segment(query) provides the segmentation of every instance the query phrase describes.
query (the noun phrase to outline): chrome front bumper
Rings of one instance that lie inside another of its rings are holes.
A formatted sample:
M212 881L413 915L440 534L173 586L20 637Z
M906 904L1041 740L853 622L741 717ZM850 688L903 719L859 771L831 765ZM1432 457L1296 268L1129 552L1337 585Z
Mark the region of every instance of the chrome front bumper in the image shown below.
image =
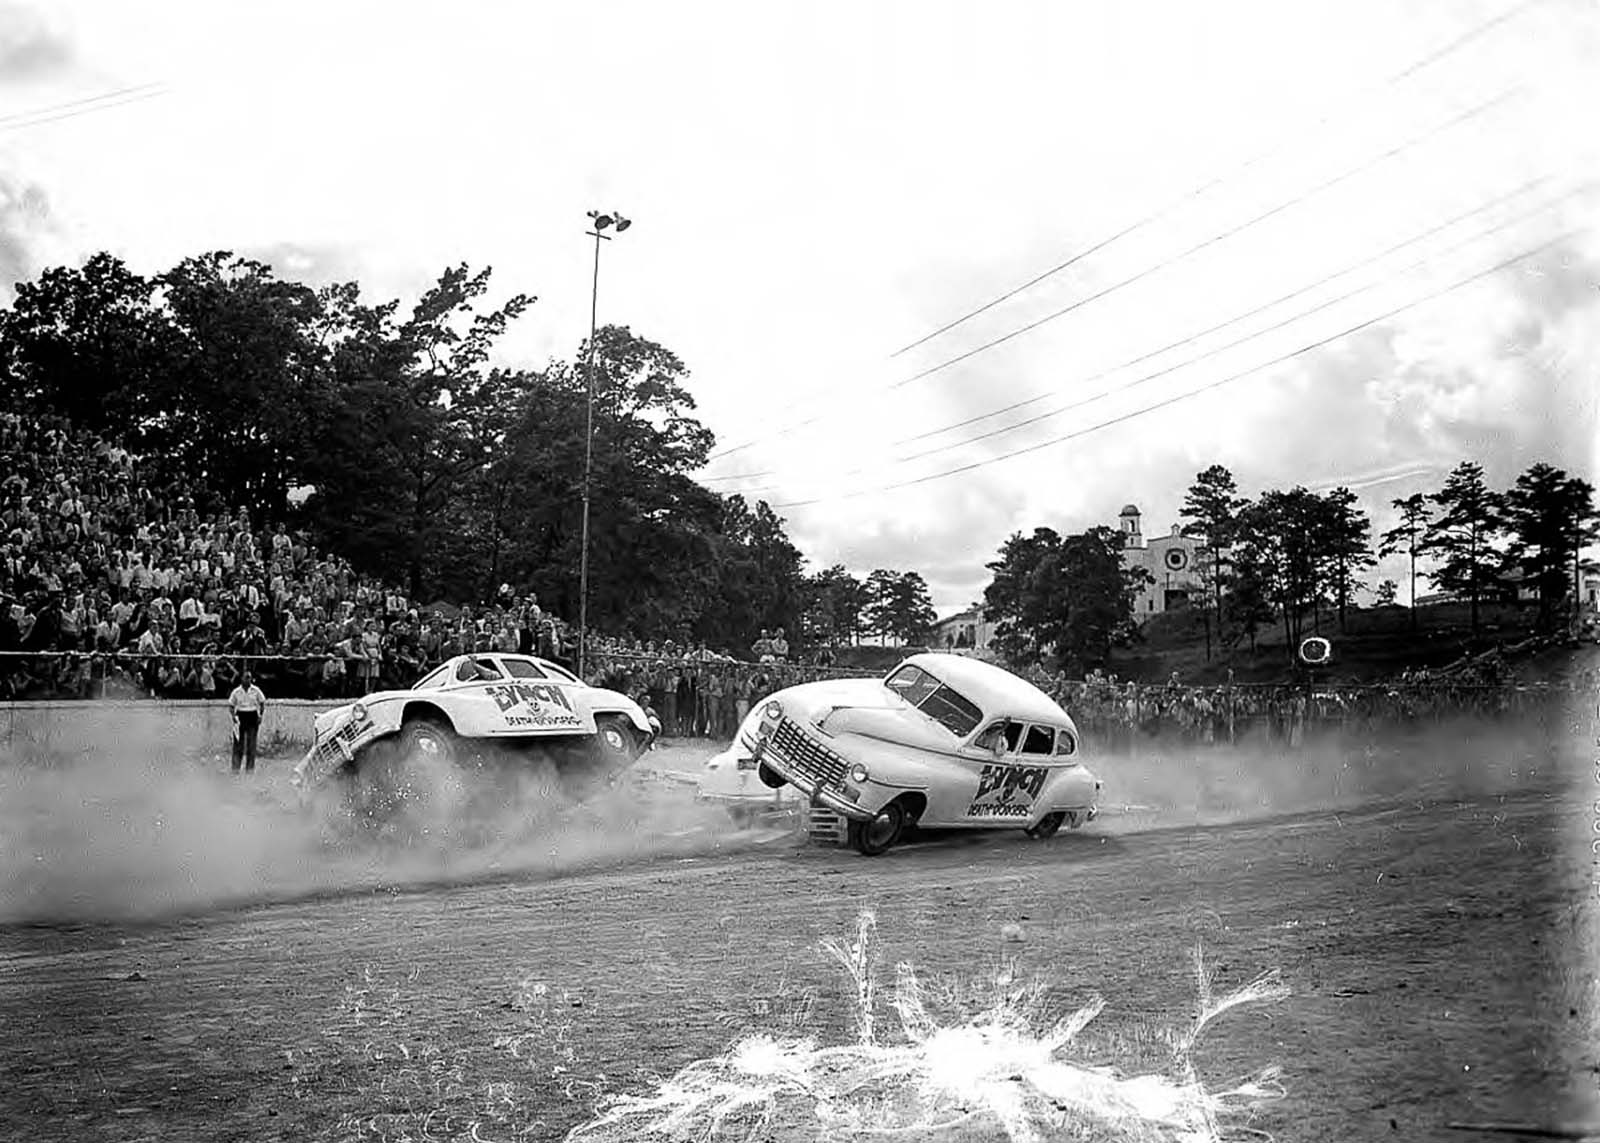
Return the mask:
M790 760L784 758L781 750L775 749L773 741L777 736L773 734L760 737L752 754L758 766L764 764L805 796L812 807L828 809L843 817L860 822L871 821L875 815L836 791L829 788L825 779L802 774Z

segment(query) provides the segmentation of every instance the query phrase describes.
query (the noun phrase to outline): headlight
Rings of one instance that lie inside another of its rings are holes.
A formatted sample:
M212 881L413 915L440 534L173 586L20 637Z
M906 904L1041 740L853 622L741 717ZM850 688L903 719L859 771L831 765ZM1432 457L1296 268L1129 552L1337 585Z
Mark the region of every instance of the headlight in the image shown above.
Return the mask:
M863 784L869 779L869 772L866 766L860 763L856 763L851 768L849 772L850 780L858 785Z
M352 719L357 722L365 721L368 715L368 711L363 703L357 702L353 704L351 711Z
M772 720L776 720L782 717L783 713L782 705L777 700L773 700L766 703L763 709L763 714L765 718Z

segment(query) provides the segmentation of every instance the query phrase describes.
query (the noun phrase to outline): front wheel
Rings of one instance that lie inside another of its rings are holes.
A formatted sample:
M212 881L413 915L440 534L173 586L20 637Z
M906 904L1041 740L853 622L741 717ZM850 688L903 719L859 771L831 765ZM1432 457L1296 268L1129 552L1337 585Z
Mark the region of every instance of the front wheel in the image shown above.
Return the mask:
M860 853L867 856L878 856L885 852L899 840L906 824L906 814L899 802L893 802L883 808L876 817L866 822L850 820L847 831L847 841Z

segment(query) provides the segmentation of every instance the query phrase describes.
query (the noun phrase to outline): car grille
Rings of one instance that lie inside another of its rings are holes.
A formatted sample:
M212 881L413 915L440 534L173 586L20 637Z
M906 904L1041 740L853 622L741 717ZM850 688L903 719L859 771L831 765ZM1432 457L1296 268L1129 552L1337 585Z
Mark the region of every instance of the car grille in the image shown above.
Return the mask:
M347 746L357 738L360 728L354 719L349 719L336 731L321 742L316 749L316 760L319 765L342 765L345 759L345 754L340 748L341 742Z
M778 725L772 736L768 747L792 776L817 787L841 784L849 768L847 762L834 751L816 742L800 730L786 717Z

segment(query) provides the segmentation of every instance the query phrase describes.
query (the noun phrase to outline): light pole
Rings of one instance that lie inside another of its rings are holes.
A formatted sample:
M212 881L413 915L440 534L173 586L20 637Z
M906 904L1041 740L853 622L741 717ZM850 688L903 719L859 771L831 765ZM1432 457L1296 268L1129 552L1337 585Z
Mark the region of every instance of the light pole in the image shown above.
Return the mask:
M582 487L582 510L580 568L580 605L577 671L580 678L586 678L587 614L590 501L593 443L594 391L593 374L597 317L599 257L601 241L611 239L604 231L613 228L619 233L627 229L632 222L618 214L605 214L592 210L588 212L593 229L587 232L595 238L595 249L591 299L591 331L586 358L586 423L584 468Z

